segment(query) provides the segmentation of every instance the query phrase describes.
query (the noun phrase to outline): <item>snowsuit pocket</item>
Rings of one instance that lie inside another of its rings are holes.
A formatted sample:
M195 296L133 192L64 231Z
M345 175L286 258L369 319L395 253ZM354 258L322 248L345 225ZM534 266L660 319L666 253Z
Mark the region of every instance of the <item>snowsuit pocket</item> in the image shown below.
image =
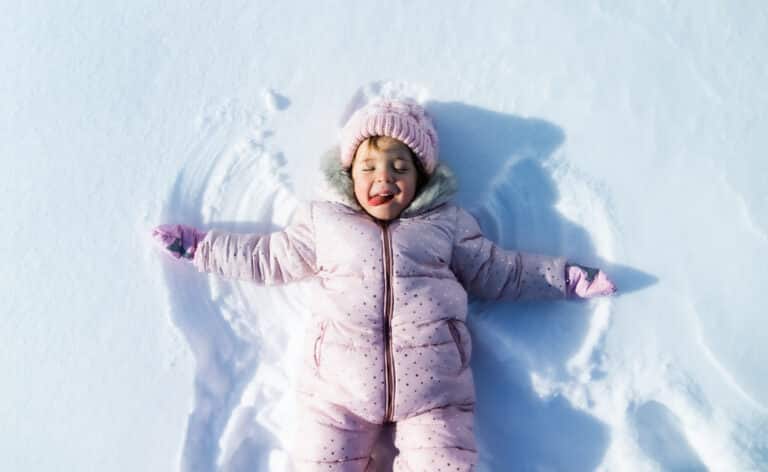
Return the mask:
M467 358L460 332L456 325L456 323L460 321L453 319L449 319L447 322L452 337L458 351L459 356L460 360L460 371L465 369L467 365Z
M319 368L322 360L322 346L324 339L327 322L323 321L320 325L319 333L316 337L314 343L313 352L313 356L315 368Z

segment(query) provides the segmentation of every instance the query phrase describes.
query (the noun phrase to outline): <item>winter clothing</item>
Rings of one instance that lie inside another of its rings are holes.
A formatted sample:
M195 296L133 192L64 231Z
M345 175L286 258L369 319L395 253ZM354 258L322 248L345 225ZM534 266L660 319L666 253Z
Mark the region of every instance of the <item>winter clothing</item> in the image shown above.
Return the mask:
M590 298L596 296L609 295L615 293L616 289L614 285L607 277L603 271L593 268L575 265L567 265L566 270L566 290L568 298Z
M565 259L505 250L483 236L475 219L469 213L450 202L456 188L453 173L442 163L435 165L432 177L410 206L396 220L380 221L359 210L338 152L326 156L325 174L331 195L327 201L314 201L301 208L287 229L269 234L233 234L211 229L199 244L193 262L198 270L268 285L285 283L311 277L319 279L312 297L313 320L306 333L306 349L300 388L302 426L294 452L299 470L363 471L369 466L370 452L383 422L396 422L396 470L472 470L477 456L473 431L474 387L469 363L473 346L466 324L468 295L495 300L554 299L566 297Z
M178 224L167 224L158 226L153 229L152 235L155 240L168 254L177 259L182 258L193 259L197 245L204 238L206 233L190 226Z
M342 165L346 168L350 167L359 144L367 138L373 136L388 136L396 139L406 144L416 155L425 169L427 174L431 175L435 169L438 161L438 135L430 117L424 108L414 101L404 100L377 99L356 111L348 121L340 133L341 151L340 157Z

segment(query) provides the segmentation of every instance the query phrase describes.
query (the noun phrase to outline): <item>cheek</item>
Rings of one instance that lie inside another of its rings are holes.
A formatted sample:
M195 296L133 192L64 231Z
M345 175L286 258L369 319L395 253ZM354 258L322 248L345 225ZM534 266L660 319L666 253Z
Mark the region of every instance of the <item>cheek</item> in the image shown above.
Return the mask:
M365 179L356 178L353 182L355 196L357 197L359 201L363 201L367 198L368 192L368 184L363 180Z
M406 179L402 182L401 189L403 192L405 198L409 201L414 197L416 188L416 177Z

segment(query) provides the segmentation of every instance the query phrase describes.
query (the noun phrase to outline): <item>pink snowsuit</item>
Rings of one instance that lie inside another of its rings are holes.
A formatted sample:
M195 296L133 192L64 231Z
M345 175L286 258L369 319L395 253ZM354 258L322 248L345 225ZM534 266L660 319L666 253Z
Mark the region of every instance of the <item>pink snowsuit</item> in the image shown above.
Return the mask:
M374 219L355 205L351 184L339 169L325 169L331 195L327 201L314 201L301 208L287 229L269 234L234 234L211 230L198 247L193 261L198 270L268 285L285 283L309 277L319 277L318 290L311 295L312 319L306 337L304 364L299 393L302 425L292 452L298 470L368 471L371 450L384 423L396 422L395 445L400 451L394 462L395 471L472 470L477 461L473 424L475 396L470 360L473 345L466 324L468 294L494 300L565 298L565 259L504 250L483 236L475 218L449 201L455 192L455 178L442 162L429 182L399 218L386 222Z

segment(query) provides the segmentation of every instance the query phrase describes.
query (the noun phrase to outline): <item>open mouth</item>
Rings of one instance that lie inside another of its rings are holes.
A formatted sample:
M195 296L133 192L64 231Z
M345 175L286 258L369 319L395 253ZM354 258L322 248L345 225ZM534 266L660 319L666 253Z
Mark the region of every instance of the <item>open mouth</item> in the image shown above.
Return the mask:
M368 204L372 206L376 206L387 203L393 199L395 195L389 194L380 194L372 197L368 199Z

